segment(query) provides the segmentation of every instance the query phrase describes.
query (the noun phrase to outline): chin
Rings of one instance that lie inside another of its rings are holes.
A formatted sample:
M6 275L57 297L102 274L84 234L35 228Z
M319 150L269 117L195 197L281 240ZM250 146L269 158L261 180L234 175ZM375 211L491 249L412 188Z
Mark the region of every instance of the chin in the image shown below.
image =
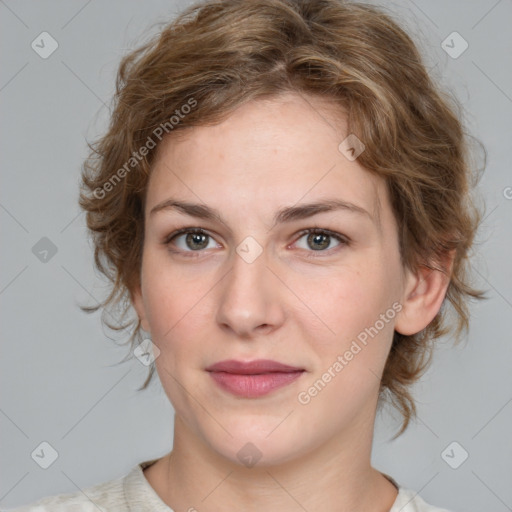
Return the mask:
M236 442L230 443L230 445L222 448L226 449L228 453L222 453L222 455L238 466L250 469L255 468L262 468L278 466L286 463L294 459L300 455L296 452L297 444L290 440L286 443L281 439L277 438L271 441L263 437L261 440L256 439L252 441L243 438Z
M251 469L276 466L284 464L299 457L304 453L308 451L308 447L303 445L305 437L301 432L292 432L286 428L273 418L263 424L258 425L253 417L248 419L246 426L240 421L237 428L225 423L225 427L229 434L223 432L220 437L212 438L207 434L206 440L210 447L219 455L239 466Z

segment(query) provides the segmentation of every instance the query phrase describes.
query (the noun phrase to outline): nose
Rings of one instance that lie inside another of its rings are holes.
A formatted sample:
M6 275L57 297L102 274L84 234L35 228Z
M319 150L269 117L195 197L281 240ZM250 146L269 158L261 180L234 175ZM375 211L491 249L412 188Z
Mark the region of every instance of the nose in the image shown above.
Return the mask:
M263 251L254 261L250 262L242 257L237 253L233 253L233 263L231 269L221 282L220 295L216 319L222 329L232 331L238 338L251 339L258 335L267 334L279 328L283 323L285 316L285 306L282 295L282 284L268 265L267 252Z

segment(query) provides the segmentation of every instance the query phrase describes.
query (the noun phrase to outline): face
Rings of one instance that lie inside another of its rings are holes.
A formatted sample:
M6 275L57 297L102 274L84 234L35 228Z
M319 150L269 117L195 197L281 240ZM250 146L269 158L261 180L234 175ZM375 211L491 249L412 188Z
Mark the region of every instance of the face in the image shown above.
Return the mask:
M397 229L383 180L363 169L356 160L350 160L337 148L347 135L342 114L324 100L288 94L274 99L247 103L218 125L191 128L162 142L147 188L141 286L132 297L143 326L161 352L155 362L159 377L184 429L216 453L240 464L239 450L250 441L261 454L261 463L278 464L311 452L334 438L347 439L364 429L372 429L380 379L391 344L405 283L399 255ZM245 375L206 370L216 363L228 360L243 362L270 360L301 370L284 374L271 367L266 375ZM332 208L305 208L311 203L328 203ZM200 206L171 206L171 201Z

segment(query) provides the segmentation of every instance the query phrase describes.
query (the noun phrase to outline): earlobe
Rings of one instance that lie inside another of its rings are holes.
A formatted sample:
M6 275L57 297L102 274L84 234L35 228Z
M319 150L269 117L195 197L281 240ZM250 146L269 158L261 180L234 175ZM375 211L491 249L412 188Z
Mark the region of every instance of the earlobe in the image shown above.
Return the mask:
M395 330L404 335L413 335L419 332L428 326L438 313L445 297L449 284L454 254L452 251L444 262L443 268L447 271L443 271L426 267L420 267L415 273L408 271L402 299L402 309L396 318L395 326Z
M147 332L150 332L149 327L146 316L145 309L143 301L141 289L140 285L130 292L130 295L132 304L137 313L138 316L141 322L142 329Z

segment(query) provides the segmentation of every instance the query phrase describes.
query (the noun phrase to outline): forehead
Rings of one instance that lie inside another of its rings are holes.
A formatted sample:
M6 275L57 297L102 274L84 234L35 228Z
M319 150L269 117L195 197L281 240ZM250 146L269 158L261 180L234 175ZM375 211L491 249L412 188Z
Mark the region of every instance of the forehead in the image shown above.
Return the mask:
M148 185L146 207L146 212L169 196L206 204L221 211L260 213L268 221L278 207L334 197L353 203L369 211L378 223L387 194L384 180L361 167L357 161L350 161L339 151L339 145L347 136L344 112L330 101L288 93L278 98L249 102L236 110L220 123L212 126L196 126L170 135L161 142Z

